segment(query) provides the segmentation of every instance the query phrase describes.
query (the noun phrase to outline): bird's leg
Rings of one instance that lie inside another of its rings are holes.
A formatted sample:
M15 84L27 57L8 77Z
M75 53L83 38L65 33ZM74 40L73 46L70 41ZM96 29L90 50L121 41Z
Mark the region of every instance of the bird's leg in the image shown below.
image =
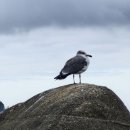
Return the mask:
M81 74L79 74L79 82L81 85Z
M73 79L74 85L75 83L75 78L74 77L75 77L73 73Z

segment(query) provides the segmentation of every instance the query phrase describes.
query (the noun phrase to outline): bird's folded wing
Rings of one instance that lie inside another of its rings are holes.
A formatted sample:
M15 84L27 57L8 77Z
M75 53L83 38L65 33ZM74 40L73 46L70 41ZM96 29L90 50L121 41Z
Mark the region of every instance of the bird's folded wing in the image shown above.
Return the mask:
M84 69L84 66L87 66L87 62L86 62L85 58L79 56L75 56L77 57L72 58L66 62L66 63L62 70L62 73L71 74L77 73L82 70L83 67Z

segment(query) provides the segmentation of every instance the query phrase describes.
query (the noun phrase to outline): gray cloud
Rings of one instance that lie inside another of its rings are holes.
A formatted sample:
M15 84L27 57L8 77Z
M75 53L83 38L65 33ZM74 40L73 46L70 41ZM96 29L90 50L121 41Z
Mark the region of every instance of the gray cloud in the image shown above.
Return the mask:
M1 0L0 3L0 32L5 32L21 30L28 30L39 27L44 26L48 26L53 25L66 27L71 26L107 26L111 25L118 26L125 26L129 25L130 21L130 1L128 0L123 0L125 1L119 0L88 0L37 0Z

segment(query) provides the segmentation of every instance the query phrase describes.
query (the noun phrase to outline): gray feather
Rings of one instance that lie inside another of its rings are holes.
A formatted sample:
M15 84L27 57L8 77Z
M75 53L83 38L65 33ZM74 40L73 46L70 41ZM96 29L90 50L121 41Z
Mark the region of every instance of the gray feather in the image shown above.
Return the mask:
M82 70L84 67L85 66L89 65L88 64L85 58L80 56L76 56L67 61L61 72L63 73L70 74L75 74Z

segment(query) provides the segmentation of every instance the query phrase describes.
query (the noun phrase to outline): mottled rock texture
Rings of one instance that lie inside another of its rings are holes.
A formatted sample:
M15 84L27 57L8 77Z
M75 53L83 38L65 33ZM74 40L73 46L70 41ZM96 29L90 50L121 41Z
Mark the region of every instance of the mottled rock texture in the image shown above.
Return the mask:
M115 93L106 87L89 84L74 84L68 85L49 90L39 94L35 96L27 101L23 103L18 104L8 109L2 114L0 116L0 130L130 130L130 114L129 112L123 103Z

